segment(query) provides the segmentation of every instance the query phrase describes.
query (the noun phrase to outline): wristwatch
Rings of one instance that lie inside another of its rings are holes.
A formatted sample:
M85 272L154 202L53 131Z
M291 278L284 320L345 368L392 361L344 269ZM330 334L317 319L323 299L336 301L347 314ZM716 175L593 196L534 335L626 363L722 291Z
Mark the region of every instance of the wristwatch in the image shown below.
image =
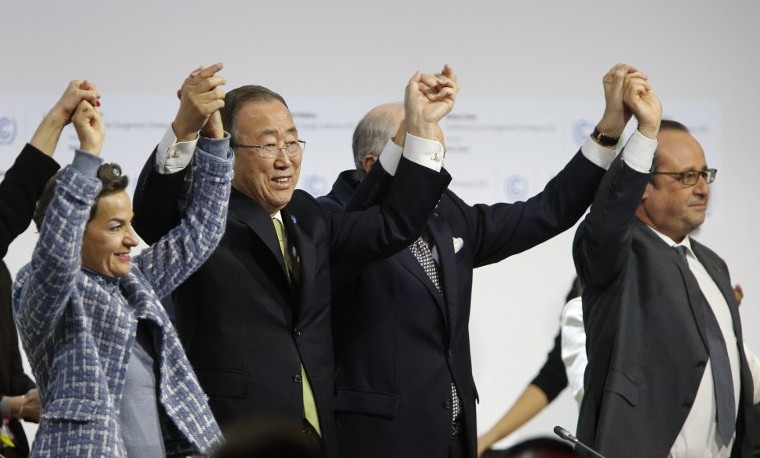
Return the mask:
M597 127L595 127L591 135L593 139L601 145L609 147L615 147L618 143L621 137L612 137L603 133L599 131Z

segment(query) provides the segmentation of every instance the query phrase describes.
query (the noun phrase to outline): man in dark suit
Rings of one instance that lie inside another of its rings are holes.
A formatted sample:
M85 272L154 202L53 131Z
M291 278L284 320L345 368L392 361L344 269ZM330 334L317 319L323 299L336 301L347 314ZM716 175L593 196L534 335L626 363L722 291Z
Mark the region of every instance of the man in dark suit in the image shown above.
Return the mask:
M524 202L468 205L448 189L430 218L420 242L386 260L374 263L337 294L333 308L338 390L336 417L341 456L353 457L476 457L476 389L472 373L468 327L474 268L496 262L526 250L570 228L587 210L606 167L614 157L614 146L625 125L622 98L622 77L636 69L626 65L617 65L605 77L606 110L595 134L540 193ZM354 135L355 171L342 172L329 195L319 200L328 208L352 210L375 203L362 189L375 189L367 183L390 181L381 168L373 167L366 178L362 177L379 154L381 162L399 149L388 140L398 128L397 138L403 138L403 112L398 104L377 106L359 124ZM427 250L432 261L426 262L419 252ZM454 79L447 68L442 73ZM359 177L363 186L356 192Z
M226 94L222 116L223 129L230 133L236 161L226 232L214 255L175 292L177 329L217 420L223 428L248 416L291 419L303 424L305 432L322 441L329 457L337 455L333 413L335 390L330 306L332 281L349 277L367 264L387 256L408 245L420 232L451 177L439 171L443 148L434 138L437 121L452 109L456 92L434 76L417 74L408 83L405 100L409 130L404 155L395 172L396 179L382 203L365 211L346 214L324 211L308 193L296 189L304 146L283 97L261 86L244 86ZM154 163L149 163L137 189L135 226L141 235L161 233L154 226L166 203L174 204L182 179L156 173ZM214 76L221 66L213 66L192 73L181 90L182 106L187 104L193 123L175 122L173 130L177 140L185 140L213 118L214 104L206 104L223 81ZM166 180L175 180L175 185L166 188Z
M638 131L632 135L621 155L615 160L601 183L590 213L577 231L573 252L578 272L584 286L583 301L589 363L585 375L585 391L578 424L578 437L608 457L681 457L750 456L753 430L752 420L753 384L744 351L739 313L726 264L718 255L689 236L704 220L715 170L709 169L701 145L678 123L661 121L661 104L646 80L634 75L626 80L624 102L638 120Z
M71 81L60 99L45 116L31 139L18 156L14 164L6 173L0 187L0 258L4 257L12 241L28 227L33 215L36 203L48 181L60 167L52 157L63 128L71 121L71 117L81 100L86 99L92 104L98 104L99 95L94 85L86 81ZM39 422L40 402L34 382L24 373L18 343L18 336L12 314L11 297L11 277L4 262L0 260L0 414L9 420L9 428L13 436L13 448L3 448L4 443L0 443L0 454L8 458L28 456L29 448L20 420Z

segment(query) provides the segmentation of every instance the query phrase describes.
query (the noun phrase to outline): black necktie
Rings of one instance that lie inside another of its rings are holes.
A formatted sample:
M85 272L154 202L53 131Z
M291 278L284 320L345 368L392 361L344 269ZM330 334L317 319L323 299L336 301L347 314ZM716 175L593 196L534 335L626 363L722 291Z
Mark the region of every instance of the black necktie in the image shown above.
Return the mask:
M728 445L735 431L735 402L733 390L733 379L726 346L720 327L711 307L700 290L696 296L702 303L706 337L708 346L708 350L711 363L716 403L718 432L724 444ZM688 265L685 246L675 246L675 248Z

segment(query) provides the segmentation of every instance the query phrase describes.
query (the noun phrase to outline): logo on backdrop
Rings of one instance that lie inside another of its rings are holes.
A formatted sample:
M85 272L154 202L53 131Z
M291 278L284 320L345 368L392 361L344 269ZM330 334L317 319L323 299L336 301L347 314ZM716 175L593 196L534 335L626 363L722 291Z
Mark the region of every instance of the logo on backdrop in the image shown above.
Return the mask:
M14 119L9 117L0 117L0 145L5 145L13 143L15 139L17 131L16 123Z
M320 175L309 175L304 182L304 188L307 192L313 196L321 196L327 194L329 191L328 183L324 177Z
M528 181L526 177L521 175L513 175L506 178L505 183L505 192L508 202L512 202L526 200L528 193Z
M575 125L573 131L575 140L577 144L583 144L586 140L589 135L593 132L594 126L592 123L586 120L579 120Z

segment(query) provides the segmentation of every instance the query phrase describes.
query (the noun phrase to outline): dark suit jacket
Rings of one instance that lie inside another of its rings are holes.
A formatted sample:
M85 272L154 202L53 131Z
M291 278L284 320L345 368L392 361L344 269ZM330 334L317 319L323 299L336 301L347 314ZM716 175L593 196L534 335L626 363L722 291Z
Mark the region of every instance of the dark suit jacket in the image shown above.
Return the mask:
M295 291L290 286L284 270L284 262L271 219L266 211L249 198L234 190L231 197L226 232L218 248L205 264L175 292L177 328L202 386L209 396L211 409L222 428L245 417L280 417L301 421L303 416L301 361L308 375L317 405L324 444L330 457L336 454L333 402L335 396L333 351L330 314L332 280L350 275L365 265L402 249L418 236L450 177L402 159L398 172L403 177L389 191L382 205L360 212L341 214L324 211L308 193L298 190L281 213L290 244L295 250L300 268ZM149 182L139 184L135 206L137 231L154 234L162 231L149 228L172 193L156 182L174 180L174 191L181 185L181 178L153 173L151 158L144 176Z
M59 168L57 162L31 145L27 144L16 159L12 167L8 169L0 185L0 259L4 257L11 242L29 226L37 202L47 182Z
M667 455L686 419L697 392L709 356L702 335L698 300L699 286L678 253L633 215L650 176L630 169L618 156L602 182L590 213L578 229L574 245L574 257L579 275L585 286L583 294L584 314L589 362L585 376L585 391L578 424L578 438L609 457L659 457ZM729 306L739 347L741 367L741 396L733 456L749 456L751 447L752 405L752 381L743 349L741 323L726 264L711 250L691 239L692 249L720 289Z
M12 314L11 297L11 277L4 262L0 261L0 393L5 396L17 396L25 393L30 389L35 387L34 383L23 371L21 356L18 345L18 336ZM18 419L12 419L9 425L16 439L15 443L17 450L18 456L26 456L29 451L27 440L21 424ZM0 454L7 454L4 450L0 449Z
M475 404L478 396L472 373L468 328L473 272L475 267L493 263L530 248L571 227L585 213L604 171L578 153L541 193L525 202L470 206L449 190L445 193L427 224L427 230L437 250L444 295L439 293L408 248L386 260L372 264L354 281L337 294L333 308L337 371L337 425L341 457L447 457L450 445L451 403L450 382L455 382L461 396L469 457L476 454L476 421ZM354 194L350 172L343 172L328 196L319 200L328 207L339 210L343 204L349 209L373 204L391 179L376 166L363 181L361 189ZM370 194L371 190L380 190L380 194Z
M29 226L36 203L43 190L46 183L58 168L58 164L51 158L30 145L26 145L11 168L7 172L0 186L0 258L4 257L11 242ZM11 297L11 277L4 263L0 262L0 394L12 396L21 395L35 386L33 382L23 371L16 327L12 316ZM13 419L10 426L16 438L17 456L26 456L28 452L28 444L19 420Z

